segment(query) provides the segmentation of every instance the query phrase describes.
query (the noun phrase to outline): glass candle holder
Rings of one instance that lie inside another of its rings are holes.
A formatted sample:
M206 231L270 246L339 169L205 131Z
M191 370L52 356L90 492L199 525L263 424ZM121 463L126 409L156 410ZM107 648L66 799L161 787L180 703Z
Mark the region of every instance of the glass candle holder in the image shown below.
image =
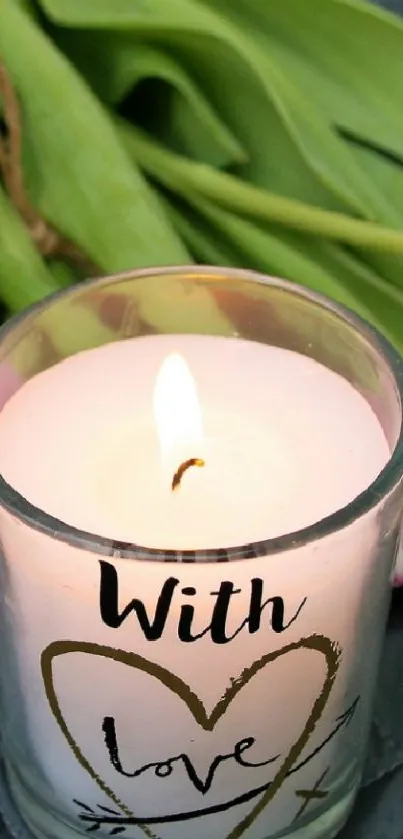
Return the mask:
M400 548L396 564L395 570L394 585L397 587L403 587L403 557L402 540L400 540Z
M385 466L349 504L298 530L256 540L252 529L242 545L236 541L272 475L264 461L261 486L254 486L254 507L248 501L252 488L243 487L248 514L233 517L234 538L215 545L206 520L193 544L187 515L183 517L183 534L165 544L158 512L148 523L153 537L138 544L84 530L52 514L52 493L48 508L41 509L2 476L0 483L1 592L2 656L0 676L1 745L8 794L29 832L40 839L72 839L95 831L100 838L121 833L131 839L273 839L277 837L329 839L343 827L358 789L371 716L371 708L387 614L402 511L402 366L400 358L378 333L342 307L292 284L248 272L202 267L145 270L91 281L55 295L6 324L0 335L0 402L4 411L36 375L81 352L134 338L184 336L251 342L253 352L267 344L315 360L353 385L375 413L391 451ZM14 425L14 443L26 477L59 488L68 484L72 445L66 432L61 454L66 468L46 473L45 450L52 445L52 418L65 398L67 413L83 413L82 462L98 444L85 435L92 426L97 439L100 410L84 422L84 386L73 380L56 393L46 429L36 435L34 402L25 426ZM104 489L107 512L120 488L111 466ZM151 467L142 451L138 471L147 496ZM138 492L131 508L142 534L142 496ZM115 395L105 393L104 411L117 410ZM243 381L255 371L239 366L239 390ZM273 449L273 475L282 474ZM147 378L147 347L142 356ZM294 504L303 503L296 487ZM319 398L313 412L322 412Z

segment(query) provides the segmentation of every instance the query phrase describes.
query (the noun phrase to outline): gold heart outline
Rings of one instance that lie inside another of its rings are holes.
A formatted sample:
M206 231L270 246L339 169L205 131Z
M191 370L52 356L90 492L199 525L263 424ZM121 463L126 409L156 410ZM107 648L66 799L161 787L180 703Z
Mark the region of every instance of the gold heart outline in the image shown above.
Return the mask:
M133 814L100 777L86 758L70 732L60 708L53 680L53 662L56 657L70 653L84 653L109 659L141 671L155 678L183 701L199 726L206 731L212 732L218 721L223 717L232 701L257 673L281 657L295 651L303 649L315 651L323 655L326 666L326 673L321 691L314 702L304 729L291 748L266 792L254 807L224 839L239 839L273 799L284 783L290 770L307 744L326 707L340 665L341 649L326 636L312 635L264 655L242 671L238 678L232 679L223 696L209 713L196 693L194 693L186 682L166 668L135 653L89 642L61 641L52 642L41 654L41 667L46 696L53 715L76 759L98 786L128 817L135 818ZM147 825L138 825L149 839L157 839Z

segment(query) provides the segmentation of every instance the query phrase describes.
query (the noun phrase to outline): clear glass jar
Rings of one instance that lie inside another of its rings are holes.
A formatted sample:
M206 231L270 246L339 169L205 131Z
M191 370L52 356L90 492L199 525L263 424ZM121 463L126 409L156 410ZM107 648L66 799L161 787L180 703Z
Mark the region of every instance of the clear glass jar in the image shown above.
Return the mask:
M122 833L131 838L184 839L280 839L331 839L344 824L359 786L388 606L402 509L402 361L378 333L340 306L296 286L247 272L203 267L182 267L142 271L91 281L54 296L7 323L0 334L0 398L2 406L30 377L78 351L136 335L177 333L234 336L294 350L314 358L351 381L371 405L383 428L393 454L377 480L348 506L313 525L280 538L216 550L174 551L154 550L82 532L36 508L0 478L0 535L2 546L0 713L3 761L9 801L6 818L20 836L23 824L36 837L71 839L91 831L102 837ZM145 630L170 579L183 591L195 590L202 606L228 582L241 593L246 616L253 580L268 601L260 610L259 632L246 620L231 644L217 644L209 631L192 644L180 640L174 620L157 641ZM260 738L265 744L260 761L250 757Z

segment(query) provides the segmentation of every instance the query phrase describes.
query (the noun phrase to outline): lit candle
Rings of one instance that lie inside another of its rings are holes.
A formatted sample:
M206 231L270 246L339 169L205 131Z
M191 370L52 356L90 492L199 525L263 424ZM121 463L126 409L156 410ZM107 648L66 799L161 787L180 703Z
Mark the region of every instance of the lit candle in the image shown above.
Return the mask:
M204 336L151 336L112 344L74 356L29 381L6 405L0 417L0 466L4 478L35 505L71 525L100 535L154 548L201 549L231 546L274 537L306 527L345 506L373 481L391 455L382 429L370 406L346 380L304 355L258 343ZM172 492L172 477L183 462L193 458L204 461L203 468L192 467L182 477L180 491Z
M147 562L121 558L119 543L104 555L30 529L1 509L1 533L14 600L5 618L9 633L18 622L18 648L5 685L4 742L10 788L27 822L36 836L76 836L76 831L99 830L97 836L126 831L127 837L169 839L262 839L279 833L290 835L315 820L317 837L328 836L344 821L356 789L379 643L373 642L371 663L365 650L371 613L384 614L390 564L372 562L379 534L376 510L322 540L293 547L278 556L253 556L234 562ZM285 349L229 338L171 335L146 337L114 343L73 356L32 378L10 399L0 415L0 469L5 479L31 503L74 528L159 550L196 550L225 549L290 533L319 521L349 503L373 482L391 455L382 428L368 403L345 379L311 359ZM23 685L16 705L16 684Z

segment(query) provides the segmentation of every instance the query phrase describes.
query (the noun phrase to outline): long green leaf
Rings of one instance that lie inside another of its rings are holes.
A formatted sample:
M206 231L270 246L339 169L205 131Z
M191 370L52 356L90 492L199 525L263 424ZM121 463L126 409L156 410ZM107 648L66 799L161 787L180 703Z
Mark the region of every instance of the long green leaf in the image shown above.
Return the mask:
M138 170L129 160L118 139L108 116L74 69L28 15L11 0L0 0L0 54L15 84L22 103L25 171L31 195L43 215L62 232L73 239L104 270L111 271L152 264L188 261L187 253Z
M90 34L76 31L72 33L59 30L56 34L57 42L88 81L101 100L110 106L116 106L140 84L146 81L148 85L144 107L148 121L152 126L156 137L173 149L215 166L227 167L245 161L247 157L246 153L204 93L198 81L174 55L166 52L162 46L135 41L121 33L111 32L95 32ZM144 114L133 111L133 116L141 120Z
M0 294L2 299L11 311L17 311L34 303L57 289L58 285L37 251L25 226L3 191L0 184Z
M206 93L247 152L250 162L241 173L250 180L290 196L302 198L308 202L334 209L348 208L364 217L376 217L376 203L371 189L345 146L320 117L320 113L303 98L270 57L249 35L246 26L242 29L197 0L158 0L137 4L124 0L112 5L94 0L74 0L67 5L57 0L44 0L43 7L56 21L69 25L130 31L138 38L156 38L175 51L192 71L202 75Z
M325 243L313 246L306 237L270 228L262 228L217 207L190 196L195 207L213 223L219 233L238 247L248 261L249 267L289 279L327 295L352 309L372 323L391 339L399 349L403 349L403 339L401 327L403 316L403 292L395 289L362 265L353 257L339 248Z
M235 245L249 261L250 267L300 283L324 294L352 308L356 307L359 302L349 288L345 289L341 280L334 278L328 268L323 268L319 259L309 255L309 247L304 246L303 240L297 240L300 247L296 247L296 240L283 231L274 232L241 218L234 214L193 196L189 196L197 209L213 223L218 231ZM368 311L364 304L361 308L361 313L367 315Z
M247 27L254 40L270 58L273 67L277 69L303 100L299 111L294 97L292 112L296 121L299 113L302 138L314 136L316 129L309 134L309 125L314 129L315 117L319 112L332 135L339 136L337 128L347 129L378 143L387 149L403 151L403 138L401 128L401 116L403 101L402 87L395 81L402 75L403 26L390 15L378 15L372 4L345 4L330 0L324 5L323 0L293 0L281 3L268 0L264 4L258 0L215 0L210 4L238 26ZM372 179L367 166L361 166L360 156L353 155L361 180L365 182L370 205L378 221L398 227L402 224L401 215L397 214L386 190ZM304 124L305 118L308 123L308 131ZM328 142L322 147L328 151ZM347 142L347 151L352 152ZM396 187L394 195L399 195Z
M286 0L282 3L274 0L208 0L210 4L241 26L248 26L254 38L280 62L284 72L297 81L299 89L327 115L331 124L337 123L396 151L403 152L403 138L401 128L402 88L398 80L403 76L403 23L401 19L382 9L374 3L343 0Z
M62 284L59 272L46 265L37 251L25 226L0 186L0 295L10 312L16 312L31 305L60 289ZM117 338L115 334L103 326L100 319L89 308L75 305L75 320L81 327L73 335L68 320L65 329L59 320L56 330L51 310L45 309L37 316L37 326L41 328L46 339L43 343L39 342L30 351L36 355L28 359L23 346L17 352L21 366L21 371L27 372L31 364L38 369L41 359L45 358L49 348L60 357L80 349L80 339L84 350L91 342L100 344Z
M336 213L328 212L254 187L231 175L217 171L206 165L194 163L168 151L135 127L120 121L119 126L122 139L133 158L150 175L169 189L186 197L188 189L242 215L262 221L273 221L279 224L306 232L313 236L324 237L352 245L403 255L403 234L398 231Z
M215 266L240 267L241 256L238 250L228 243L224 241L224 237L217 233L215 226L209 223L201 214L184 202L178 202L172 195L168 196L160 194L159 198L165 205L169 217L197 263Z
M67 5L60 0L43 0L45 8L59 21L84 26L107 26L157 34L164 38L175 37L175 48L183 46L177 41L184 26L188 29L188 52L195 48L191 38L197 18L201 38L214 32L214 37L233 50L243 66L243 84L237 84L236 108L242 107L242 94L250 67L265 89L267 102L253 98L249 84L247 114L250 164L242 170L247 179L285 194L329 207L303 176L299 166L289 164L292 160L290 137L321 181L359 210L362 215L399 227L401 223L381 190L377 190L333 129L334 122L380 137L402 147L401 114L402 97L401 86L395 83L403 68L402 52L403 27L393 16L381 13L368 4L327 1L325 8L323 0L288 0L282 3L272 0L210 0L211 13L221 12L209 21L205 5L175 0L168 5L173 25L169 26L166 17L167 6L157 0L133 5L130 0L120 0L112 6L93 0L74 0ZM224 93L225 70L228 59L223 52L220 56L220 93ZM237 117L233 96L222 95L222 109L232 109L232 119ZM271 101L289 132L282 134L270 111ZM246 39L241 37L246 30L253 38L253 49L245 56ZM212 60L204 76L213 80L214 53L211 49ZM255 126L260 131L257 145L253 143ZM265 122L270 122L270 137L265 136ZM236 75L231 74L231 82L236 84Z
M400 163L398 157L394 160L378 153L374 150L349 140L351 151L358 163L369 179L379 192L381 192L388 203L388 214L394 216L397 226L403 228L403 154Z

